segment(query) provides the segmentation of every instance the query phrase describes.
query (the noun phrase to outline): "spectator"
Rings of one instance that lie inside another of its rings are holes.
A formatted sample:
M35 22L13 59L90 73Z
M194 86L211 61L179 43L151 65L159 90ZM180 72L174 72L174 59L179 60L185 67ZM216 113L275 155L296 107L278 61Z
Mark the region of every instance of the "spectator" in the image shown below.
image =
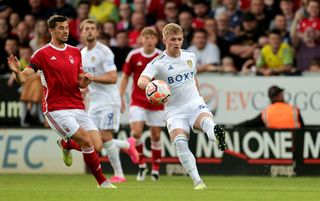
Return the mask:
M12 7L10 3L10 1L9 1L4 0L0 1L0 18L8 18L13 10Z
M260 56L257 63L257 69L258 73L264 75L264 76L277 75L286 73L290 73L292 71L293 61L293 52L290 46L286 43L281 42L281 35L280 31L276 30L273 30L269 33L268 38L269 44L266 45L262 48Z
M24 20L23 20L28 28L27 28L29 31L29 38L33 38L35 33L33 32L35 27L35 21L36 23L35 17L31 14L29 13L24 16Z
M62 15L72 19L76 19L77 15L77 13L74 7L66 2L66 0L56 0L56 4L55 8L49 9L47 12L47 18L48 18L53 15Z
M300 20L298 29L300 33L303 33L308 27L312 27L318 32L320 32L320 20L319 16L320 8L320 4L318 0L309 0L307 3L307 9L308 17L301 20ZM298 17L298 20L302 18L303 17L300 13L300 17Z
M119 19L118 12L117 14L117 9L115 5L112 1L98 0L91 0L91 6L89 16L97 21L97 22L101 24L108 20L113 20L117 22ZM104 12L101 12L102 11Z
M117 30L116 26L116 22L115 22L111 20L108 20L102 24L102 32L109 35L110 36L110 40L109 42L110 46L108 47L113 46L117 46L117 42L115 37L116 37Z
M304 127L304 123L299 109L296 107L289 104L285 102L284 95L284 89L278 87L274 85L268 89L268 96L270 100L271 104L259 114L259 115L252 119L239 124L237 126L250 127L264 127L274 129L288 129L299 128Z
M294 19L294 4L293 0L281 0L280 3L280 9L286 20L287 31L290 31L293 19Z
M23 21L19 22L19 23L17 27L17 31L16 35L17 35L19 41L18 41L20 45L22 45L29 44L30 40L30 39L29 35L30 31L27 25L24 21Z
M205 18L204 25L204 29L206 30L208 37L208 41L214 44L218 43L217 42L217 23L215 19L211 18L207 18L206 20Z
M292 40L292 44L295 49L295 55L297 66L297 70L302 71L306 71L310 70L311 63L309 62L312 60L319 60L320 58L320 46L316 32L316 30L311 27L307 28L302 35L302 39L298 38L298 33L296 32L294 26L293 29L291 33Z
M271 9L267 11L266 6L265 8L264 0L251 0L250 4L250 8L249 10L255 17L260 28L266 31L269 29L269 25L274 16L274 14Z
M20 122L21 126L34 125L39 125L40 121L43 124L44 120L41 109L41 104L40 104L42 97L42 87L39 73L38 73L36 74L35 74L22 85L21 95L20 96L20 100L24 103L23 106L23 111L21 114L20 118ZM32 49L28 46L21 46L19 49L19 55L20 59L19 60L21 64L21 67L24 68L28 65L32 54Z
M112 51L116 56L115 57L115 64L117 68L117 71L122 71L122 67L125 62L125 60L127 56L132 49L129 45L128 33L124 30L121 30L116 34L117 46L112 46L110 47Z
M234 30L240 26L241 24L242 15L242 11L238 9L238 1L236 0L223 0L223 7L217 9L215 13L215 18L216 18L222 13L226 13L228 17L229 21L230 28L233 30Z
M281 33L283 43L284 42L289 43L287 44L291 43L290 37L290 33L287 29L287 21L284 15L280 14L277 14L274 19L272 23L270 25L270 30L275 29L279 30Z
M230 54L233 58L235 62L236 66L239 72L246 59L247 60L251 58L252 58L254 50L257 48L258 44L258 42L257 44L259 38L264 35L264 31L258 28L257 21L255 17L252 13L248 12L249 13L244 13L241 28L240 26L241 35L239 35L230 47Z
M193 18L192 13L189 11L185 10L180 13L178 18L179 20L179 24L182 28L184 36L183 35L184 40L182 45L182 49L187 49L191 44L193 34L194 30L192 26L192 22Z
M318 59L314 59L310 61L310 69L309 67L310 71L311 72L320 72L320 60Z
M193 27L194 28L198 29L200 28L204 28L204 20L208 17L210 9L209 8L209 4L204 0L194 0L193 3L193 12L195 16L192 23Z
M10 36L6 38L5 43L4 49L5 51L3 54L4 59L2 58L1 57L0 64L0 75L9 75L10 71L9 67L7 63L7 59L6 58L10 55L18 55L18 38L15 36Z
M196 55L196 66L197 72L209 72L216 71L218 70L218 66L220 63L220 51L216 44L211 44L213 43L208 42L207 36L207 32L203 29L196 29L193 35L192 45L187 49L192 52Z
M221 72L228 73L235 73L237 72L237 68L235 67L234 60L233 61L232 57L226 56L228 57L224 57L222 60L222 64L220 70Z
M117 24L117 29L120 30L127 30L129 27L131 14L132 12L129 4L127 3L122 3L121 5L120 3L119 10L119 15L120 19L118 23Z
M41 4L41 0L31 0L27 1L29 2L30 9L27 10L29 10L31 14L35 16L35 19L40 19L38 18L45 19L46 19L47 16L46 13L47 10L42 8Z
M16 12L12 12L9 17L9 24L11 29L11 33L15 33L17 32L17 28L18 24L21 20L19 15L20 14ZM4 17L3 19L5 19Z
M171 0L167 1L166 1L164 5L164 14L165 18L164 18L167 22L168 23L176 23L178 20L178 13L179 15L178 10L179 12L177 5L177 3L175 1Z
M50 35L48 31L48 28L46 20L42 19L38 19L36 22L34 33L35 34L34 38L30 41L29 46L31 47L32 51L33 52L37 50L46 44L49 43L50 39Z
M145 22L145 17L143 13L138 12L134 12L131 19L131 29L128 34L129 40L129 46L133 48L139 47L138 38L142 29L144 28L146 23Z
M0 18L0 54L1 56L4 51L5 41L8 36L9 32L9 27L7 22L5 18ZM6 58L5 56L4 59Z
M72 44L77 45L80 41L80 23L84 20L88 18L89 18L90 4L90 2L86 0L81 0L77 5L77 18L75 19L70 19L68 25L69 23L69 29L70 33L69 38L69 43Z

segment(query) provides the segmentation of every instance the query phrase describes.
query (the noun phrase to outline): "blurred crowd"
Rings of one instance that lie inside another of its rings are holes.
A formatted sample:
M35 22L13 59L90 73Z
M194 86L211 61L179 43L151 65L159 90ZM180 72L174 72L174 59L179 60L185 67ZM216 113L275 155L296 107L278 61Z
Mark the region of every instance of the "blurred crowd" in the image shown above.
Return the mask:
M177 23L183 28L184 34L183 48L195 53L197 57L197 66L198 72L210 72L240 75L258 75L262 76L279 75L288 75L315 74L320 71L320 0L165 0L0 0L0 76L8 77L8 86L12 85L14 80L10 73L6 59L8 55L16 55L22 64L22 68L26 66L35 51L50 41L50 36L47 29L46 19L55 13L69 17L69 44L82 48L83 44L80 35L79 23L85 19L90 18L96 19L101 25L99 40L111 48L115 55L115 61L118 71L122 71L122 66L129 51L140 46L139 33L146 26L154 26L159 33L158 49L164 49L161 39L161 30L169 22ZM26 109L32 111L32 103L41 99L41 93L36 93L39 89L36 83L29 83L28 87L24 86L27 91L21 94L21 99L26 102ZM39 76L34 79L39 81Z

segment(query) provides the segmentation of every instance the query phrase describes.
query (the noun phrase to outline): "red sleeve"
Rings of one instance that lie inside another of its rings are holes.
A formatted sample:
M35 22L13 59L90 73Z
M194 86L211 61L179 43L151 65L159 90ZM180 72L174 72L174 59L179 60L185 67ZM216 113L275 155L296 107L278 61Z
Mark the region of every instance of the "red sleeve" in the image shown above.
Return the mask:
M36 72L38 71L36 70L41 70L42 68L41 61L41 57L39 52L35 52L32 56L29 63L27 67L30 68L31 68Z
M129 53L128 57L126 59L125 64L124 62L122 70L123 72L124 73L129 76L132 74L133 70L133 66L131 65L132 63L132 57L130 53Z

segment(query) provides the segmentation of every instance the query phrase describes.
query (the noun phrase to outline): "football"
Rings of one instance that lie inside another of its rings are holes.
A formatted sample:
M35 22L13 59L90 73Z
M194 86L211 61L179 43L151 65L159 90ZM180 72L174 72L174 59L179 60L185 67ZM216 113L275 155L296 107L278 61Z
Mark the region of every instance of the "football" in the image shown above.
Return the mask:
M157 105L162 105L166 102L167 102L171 94L169 86L163 81L161 80L153 80L147 85L146 90L146 96L150 103Z

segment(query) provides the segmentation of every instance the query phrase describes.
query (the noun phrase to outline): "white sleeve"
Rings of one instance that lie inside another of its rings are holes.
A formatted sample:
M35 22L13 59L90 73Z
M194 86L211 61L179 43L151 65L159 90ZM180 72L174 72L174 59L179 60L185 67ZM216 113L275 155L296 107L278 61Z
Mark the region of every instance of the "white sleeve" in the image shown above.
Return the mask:
M215 45L210 45L208 50L210 51L207 51L207 55L206 53L205 56L203 63L204 61L204 64L220 64L220 52L219 48Z
M148 64L144 70L141 74L141 75L149 77L151 79L152 79L157 75L158 71L158 70L157 66L152 63L155 61L153 61L149 63Z
M117 68L114 62L114 54L111 52L107 52L107 56L104 56L102 59L103 64L103 68L104 72L108 72L112 71L117 70Z

